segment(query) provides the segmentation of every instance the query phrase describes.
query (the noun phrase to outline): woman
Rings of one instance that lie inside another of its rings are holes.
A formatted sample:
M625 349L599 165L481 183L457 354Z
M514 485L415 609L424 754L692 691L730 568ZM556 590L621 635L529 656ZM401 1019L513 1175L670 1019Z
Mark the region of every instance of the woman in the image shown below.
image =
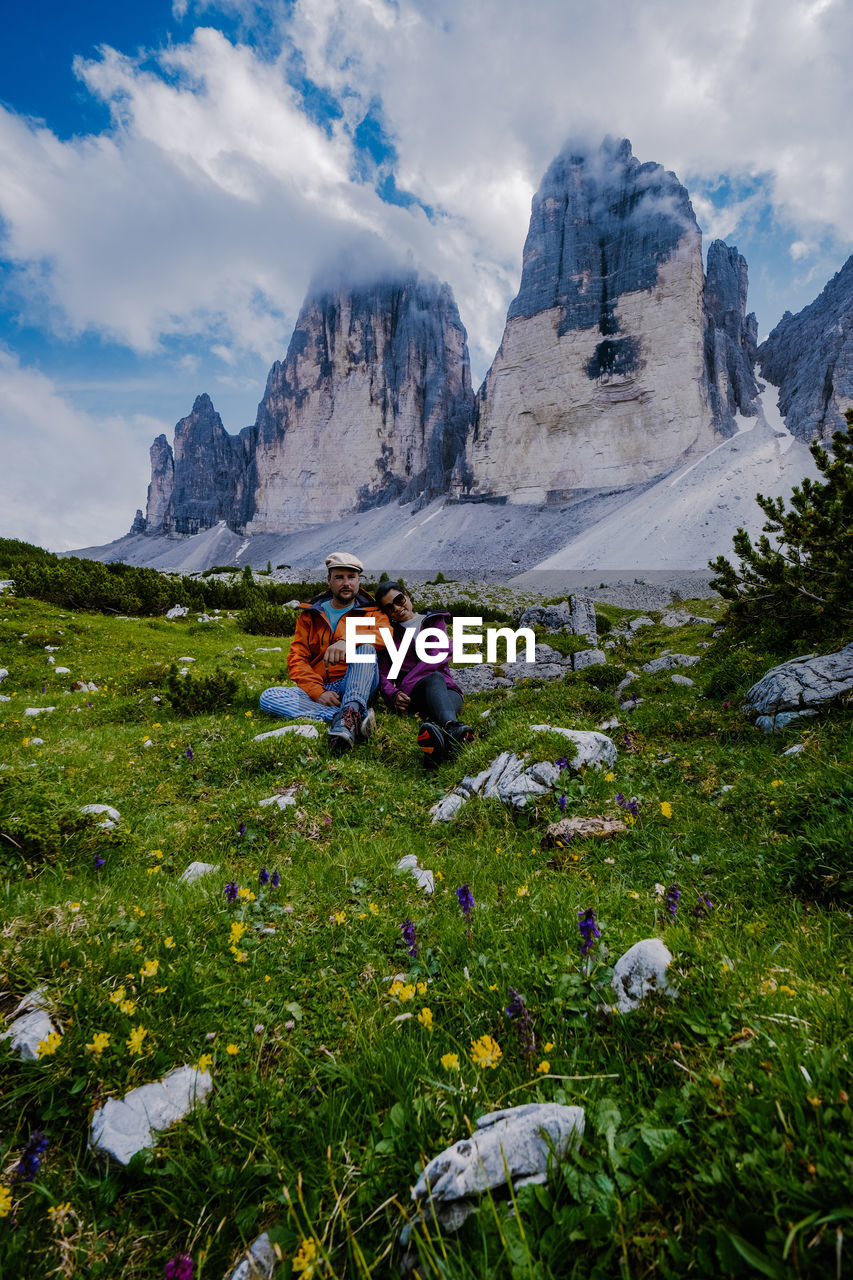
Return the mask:
M410 595L399 581L382 581L374 591L375 603L391 624L395 646L399 646L408 628L415 632L393 682L390 678L391 657L385 648L377 651L380 686L387 702L400 714L413 713L423 718L418 733L418 744L428 763L437 763L475 738L472 728L458 719L463 697L449 669L449 653L438 662L424 663L415 652L415 637L423 626L447 632L448 613L439 610L421 614L415 612Z

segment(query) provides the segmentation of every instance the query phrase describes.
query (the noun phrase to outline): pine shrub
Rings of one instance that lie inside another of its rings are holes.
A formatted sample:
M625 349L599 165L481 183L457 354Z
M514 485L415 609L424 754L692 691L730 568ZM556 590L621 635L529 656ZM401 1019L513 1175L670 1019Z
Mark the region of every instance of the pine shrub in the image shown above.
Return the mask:
M175 711L180 715L188 716L211 713L231 704L238 691L239 683L236 677L218 668L211 675L195 677L190 673L182 677L173 664L166 678L165 695Z
M274 603L262 595L257 595L240 614L238 619L241 629L249 634L269 636L289 636L294 634L297 616L297 611L293 608Z

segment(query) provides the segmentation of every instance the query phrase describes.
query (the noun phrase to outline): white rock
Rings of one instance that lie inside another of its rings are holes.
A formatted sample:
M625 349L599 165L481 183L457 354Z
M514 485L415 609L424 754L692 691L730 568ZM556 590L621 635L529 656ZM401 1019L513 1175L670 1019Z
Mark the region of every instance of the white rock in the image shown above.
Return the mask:
M636 943L618 959L614 967L611 984L617 996L617 1007L620 1012L628 1012L637 1008L644 997L654 989L674 997L677 993L668 980L668 969L672 962L672 954L660 938L649 938Z
M8 669L4 668L0 668L0 683L8 677L9 673Z
M695 683L693 680L688 677L678 674L671 675L671 683L685 687L694 687Z
M254 736L254 741L261 741L267 739L281 737L288 734L293 734L308 739L315 739L319 737L319 733L316 727L312 725L292 724L259 734Z
M94 682L90 681L87 686L88 692L98 692L98 686Z
M805 743L796 743L781 753L784 756L790 756L802 753L805 749Z
M602 732L620 727L620 722L618 718L614 716L599 724L598 729L601 733Z
M213 621L214 619L210 616L206 614L202 614L197 616L197 623L208 623Z
M187 616L189 611L188 608L180 605L175 605L164 615L168 619L175 619Z
M282 810L288 806L292 806L296 804L296 795L290 792L282 795L276 795L264 799L259 802L260 807L275 805Z
M229 1274L226 1280L271 1280L278 1262L277 1258L270 1240L268 1233L264 1232L249 1245L246 1252L236 1266Z
M143 748L148 749L153 747L153 741L149 738L144 739L142 744Z
M199 861L193 861L186 868L179 878L181 882L188 883L192 883L201 877L209 873L219 871L219 864L209 864Z
M642 628L655 625L653 620L645 615L632 620L627 624L630 631L634 632Z
M54 665L56 660L53 656L49 656L47 660L49 664Z
M179 674L181 675L185 675L189 673L189 668L185 666L179 669Z
M581 731L560 727L541 724L531 726L532 730L538 732L546 731L559 734L574 742L576 746L576 753L574 759L569 761L569 768L575 772L583 766L599 768L604 765L609 767L616 762L617 748L610 738L598 731Z
M572 666L575 671L581 670L594 665L606 664L606 656L602 649L596 648L593 648L577 652L572 657Z
M424 1212L433 1214L441 1226L451 1232L457 1230L478 1205L478 1199L484 1192L501 1187L510 1181L515 1189L528 1183L545 1183L550 1159L560 1160L567 1153L571 1143L583 1134L585 1113L581 1107L568 1107L553 1103L531 1103L493 1112L479 1118L474 1133L446 1149L427 1164L412 1192L412 1197Z
M56 709L55 705L54 706L39 708L29 707L24 710L24 717L34 717L40 714L49 713Z
M4 695L0 695L0 701L5 702L9 702L11 701L11 697Z
M51 653L55 652L59 650L60 646L45 645L45 651Z
M38 1057L37 1045L48 1037L55 1029L47 1013L39 1008L14 1019L9 1028L0 1036L0 1040L10 1039L13 1048L22 1060L34 1060Z
M260 647L255 651L258 653L265 653L282 652L282 646L277 646L269 648L265 647Z
M188 663L186 662L194 662L197 660L193 657L184 655L178 657L177 661Z
M188 1113L197 1102L202 1102L212 1087L212 1078L208 1072L201 1072L187 1064L173 1070L160 1080L131 1090L122 1100L110 1099L95 1111L91 1124L90 1145L97 1152L112 1156L125 1166L136 1153L155 1145L157 1134Z
M30 740L30 745L33 746L44 745L45 740L39 737L32 737Z
M616 687L615 692L620 693L634 681L639 678L638 674L628 670L625 676Z
M416 855L410 854L401 858L397 865L397 870L404 870L409 872L423 891L431 895L434 891L434 876L431 870L420 868Z
M89 804L81 807L79 811L83 814L105 814L114 822L119 822L121 816L118 810L111 806L103 804Z
M625 711L630 711L643 703L644 699L637 697L633 697L620 703L620 710Z
M57 666L54 668L55 674L70 674L70 669L66 667Z
M430 808L429 813L433 824L452 820L462 808L468 797L456 791L451 791L439 801Z

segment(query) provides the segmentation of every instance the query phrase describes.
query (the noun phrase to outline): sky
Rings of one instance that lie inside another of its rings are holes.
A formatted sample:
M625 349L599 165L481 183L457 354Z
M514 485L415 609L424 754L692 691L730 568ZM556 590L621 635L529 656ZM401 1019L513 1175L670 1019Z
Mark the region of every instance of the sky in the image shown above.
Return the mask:
M750 301L764 337L784 313L808 305L853 251L853 75L853 5L844 0L568 0L220 0L137 0L123 7L112 0L32 0L5 13L0 57L0 534L61 550L108 542L126 532L137 507L145 507L151 441L190 411L195 395L207 391L231 433L253 422L270 364L283 356L308 285L331 262L358 258L408 264L451 284L468 334L475 387L492 362L518 282L532 196L551 160L570 138L628 137L639 160L660 162L688 187L706 245L717 236L738 247L749 263Z

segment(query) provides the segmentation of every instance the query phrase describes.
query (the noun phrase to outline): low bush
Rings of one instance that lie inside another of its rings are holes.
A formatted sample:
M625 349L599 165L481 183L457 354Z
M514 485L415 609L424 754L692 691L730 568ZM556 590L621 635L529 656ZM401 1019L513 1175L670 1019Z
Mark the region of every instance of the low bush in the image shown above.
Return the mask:
M181 676L173 663L166 680L165 695L177 714L188 716L211 713L231 704L239 689L239 683L236 677L218 668L212 675L195 677L191 673Z
M292 607L279 605L271 602L263 596L258 596L239 614L238 622L242 630L250 634L269 636L289 636L294 634L298 612Z

